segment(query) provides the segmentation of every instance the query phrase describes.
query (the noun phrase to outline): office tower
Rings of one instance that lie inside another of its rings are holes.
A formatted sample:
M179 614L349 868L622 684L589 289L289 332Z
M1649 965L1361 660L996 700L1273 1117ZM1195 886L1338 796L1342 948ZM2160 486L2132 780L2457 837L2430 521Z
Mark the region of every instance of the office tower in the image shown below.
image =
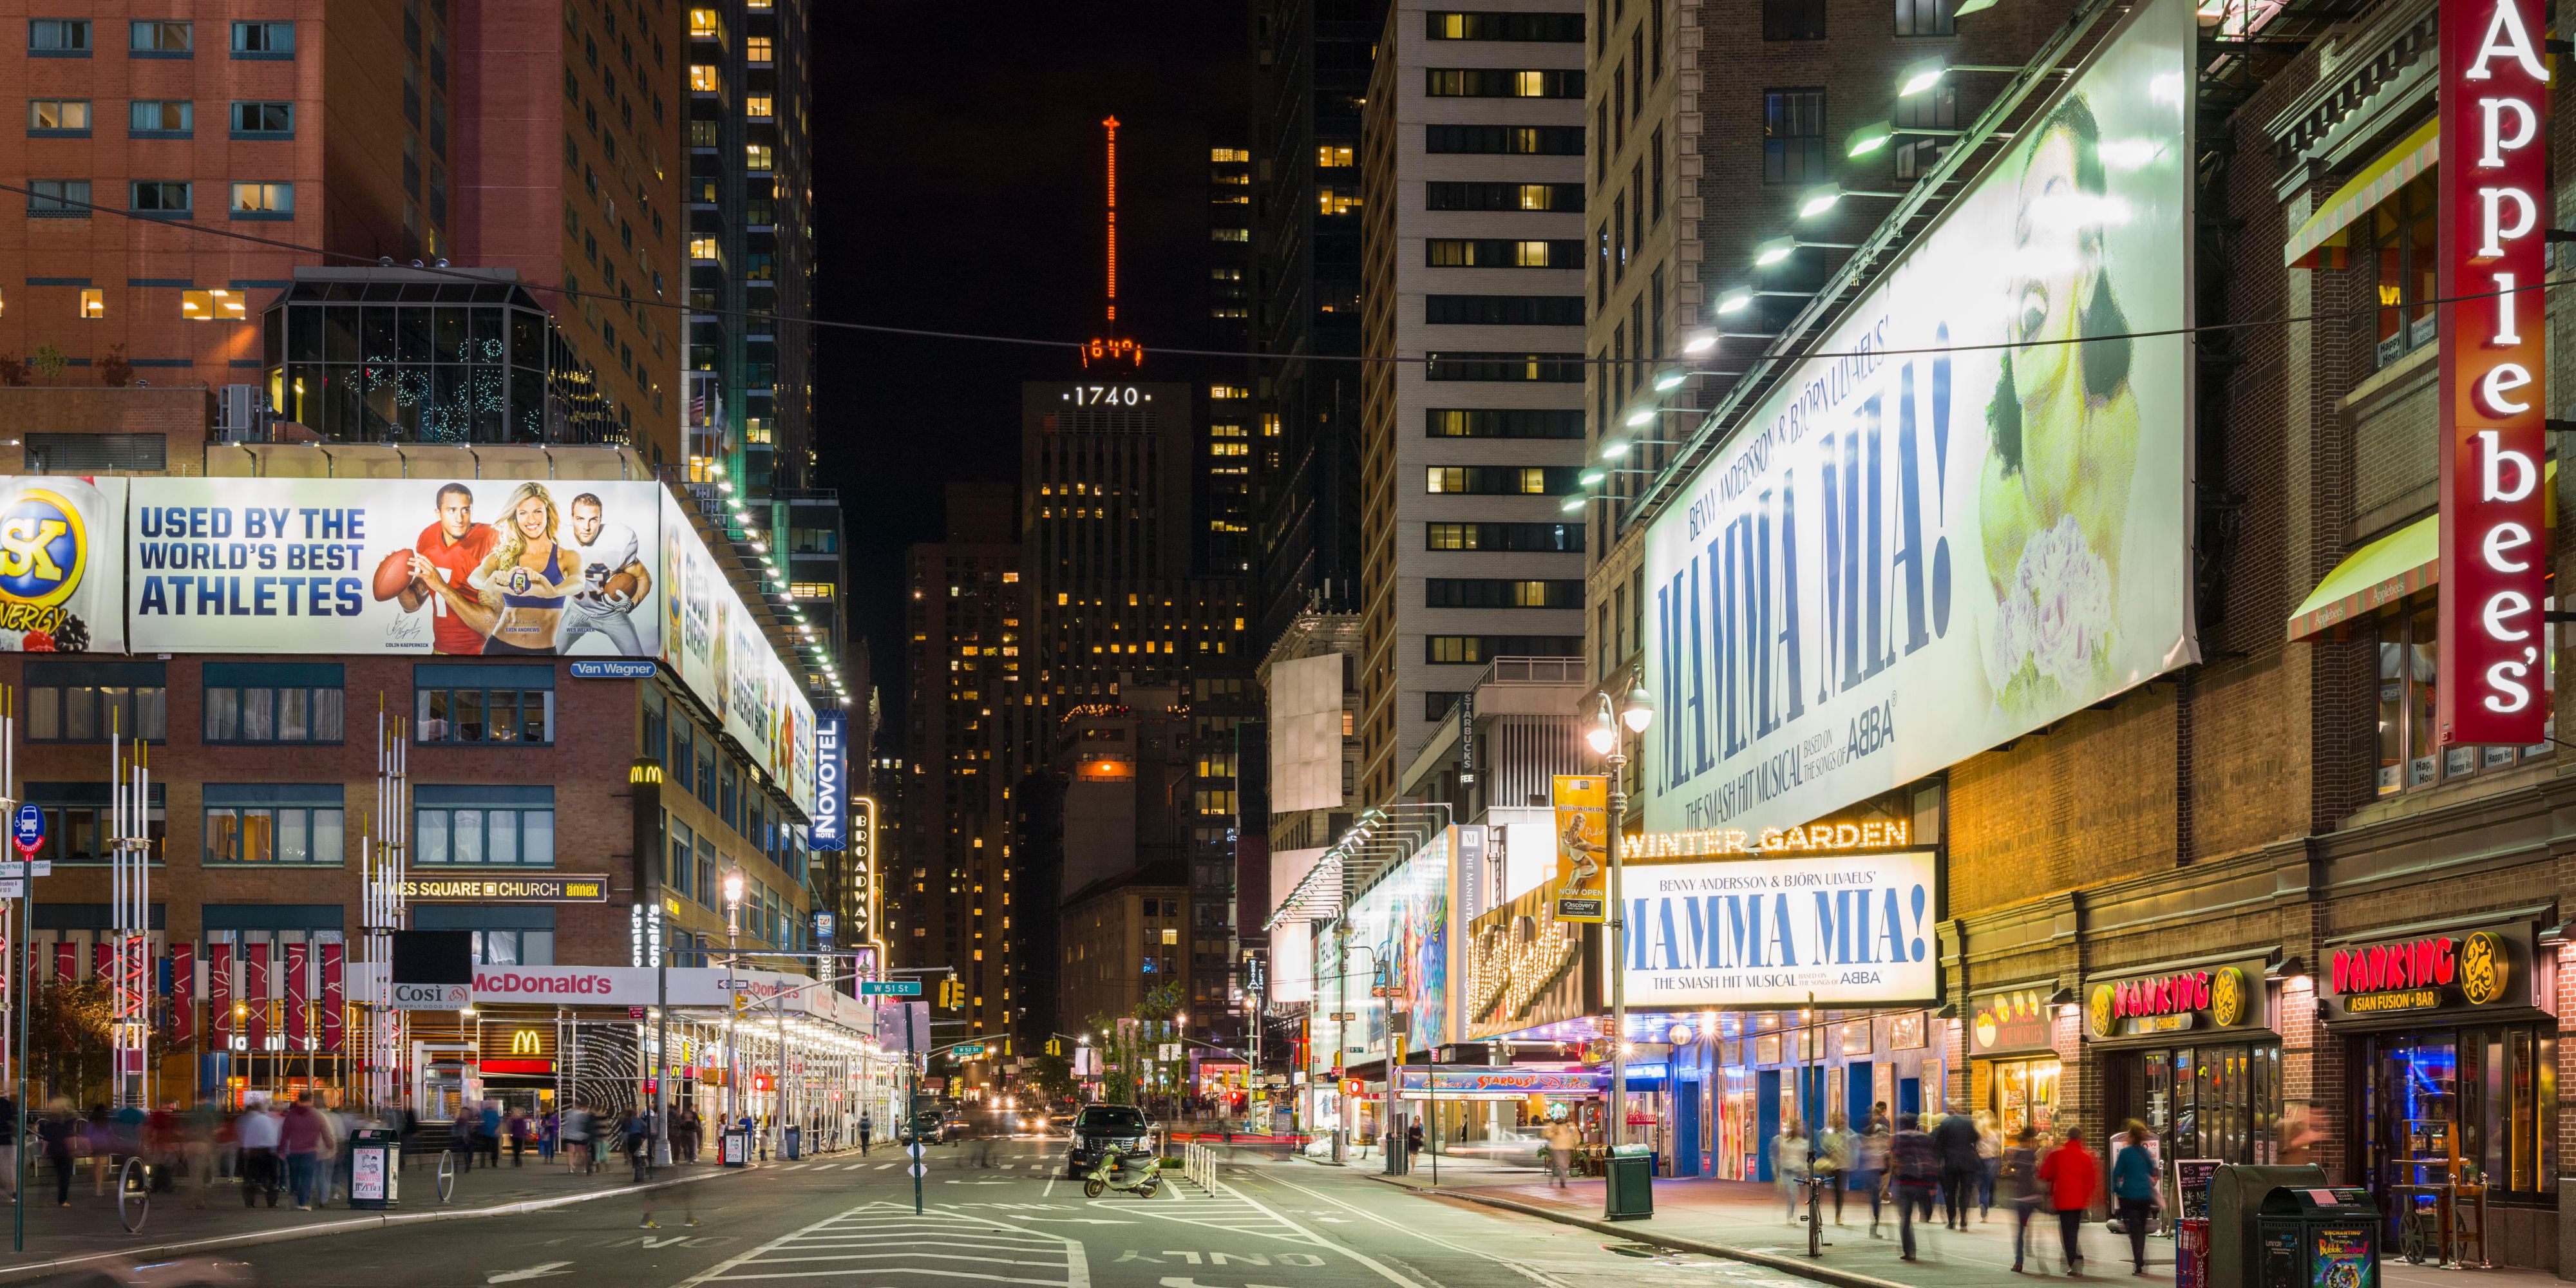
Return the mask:
M967 1008L933 1015L963 1025L941 1031L943 1041L980 1035L998 1040L1011 1031L1020 985L1010 942L1014 911L1010 789L1025 772L1032 716L1024 683L1027 598L1008 485L952 484L948 485L946 539L911 548L907 589L909 683L901 861L890 870L885 889L901 912L888 911L893 964L910 967L951 967L966 985ZM997 1044L990 1060L968 1064L964 1077L987 1082L1003 1050Z
M1363 647L1359 674L1362 802L1395 800L1403 772L1451 706L1497 656L1579 656L1583 629L1581 529L1560 507L1575 490L1584 455L1581 397L1583 97L1581 10L1573 0L1501 13L1436 12L1423 0L1395 0L1379 50L1363 128L1363 352L1373 360L1362 369Z
M1386 0L1252 0L1249 10L1256 67L1251 143L1254 164L1250 320L1255 363L1254 389L1263 417L1255 440L1259 547L1254 604L1256 639L1269 642L1309 607L1355 608L1359 562L1359 375L1348 358L1359 353L1359 134L1373 48L1382 31Z
M800 321L813 306L812 149L808 133L811 79L808 0L716 0L690 6L685 187L689 307L687 367L694 413L689 425L691 462L719 461L755 498L806 486L815 460L811 435L813 335Z

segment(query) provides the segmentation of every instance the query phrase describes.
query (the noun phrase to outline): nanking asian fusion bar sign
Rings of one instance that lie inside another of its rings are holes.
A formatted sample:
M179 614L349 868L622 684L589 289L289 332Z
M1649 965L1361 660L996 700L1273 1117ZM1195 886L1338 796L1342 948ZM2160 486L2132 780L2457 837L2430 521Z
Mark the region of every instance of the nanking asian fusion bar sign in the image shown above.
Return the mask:
M2322 988L2344 1017L2521 1003L2527 996L2531 943L2527 926L2501 925L2467 931L2359 941L2331 949Z
M2450 301L2438 307L2440 440L2439 644L2436 725L2440 744L2526 744L2543 740L2549 705L2542 658L2547 570L2543 463L2547 453L2545 280L2552 195L2547 185L2549 76L2542 45L2548 21L2543 0L2441 0L2439 19L2439 295Z
M2260 1026L2265 1020L2264 961L2250 961L2095 982L2086 992L2086 1016L2090 1036L2099 1039L2146 1036L2200 1029L2223 1029Z

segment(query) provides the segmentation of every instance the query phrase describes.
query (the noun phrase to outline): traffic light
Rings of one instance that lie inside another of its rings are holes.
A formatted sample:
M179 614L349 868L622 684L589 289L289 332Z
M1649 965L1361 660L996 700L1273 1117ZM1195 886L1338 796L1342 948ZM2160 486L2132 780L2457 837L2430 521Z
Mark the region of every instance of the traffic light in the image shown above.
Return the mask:
M939 1003L943 1009L962 1009L965 1003L965 987L962 981L954 978L945 978L940 982Z
M1059 1056L1063 1054L1061 1040L1053 1037L1046 1040L1044 1048L1046 1054L1050 1056Z

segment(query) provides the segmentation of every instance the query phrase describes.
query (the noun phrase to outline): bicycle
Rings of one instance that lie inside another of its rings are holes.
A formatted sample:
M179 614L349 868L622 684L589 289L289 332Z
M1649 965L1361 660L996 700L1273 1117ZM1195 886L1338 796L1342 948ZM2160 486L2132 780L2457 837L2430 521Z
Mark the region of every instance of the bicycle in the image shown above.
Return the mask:
M151 1168L140 1155L128 1155L118 1170L118 1213L125 1229L130 1233L139 1233L149 1216Z

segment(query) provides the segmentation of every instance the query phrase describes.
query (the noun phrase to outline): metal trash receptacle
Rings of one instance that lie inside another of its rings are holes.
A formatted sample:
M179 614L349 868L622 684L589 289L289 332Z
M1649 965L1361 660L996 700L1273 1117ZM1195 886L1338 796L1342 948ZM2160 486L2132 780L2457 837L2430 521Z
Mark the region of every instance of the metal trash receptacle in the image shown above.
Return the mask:
M351 1133L349 1147L351 1152L348 1207L360 1210L384 1210L398 1205L401 1145L398 1132L388 1129L358 1129Z
M721 1137L721 1165L727 1167L747 1167L750 1160L750 1136L747 1130L737 1127L724 1130Z
M1612 1220L1646 1219L1653 1215L1652 1185L1654 1162L1650 1147L1645 1145L1616 1146L1604 1161L1605 1187L1605 1218Z
M2378 1288L2378 1244L2382 1218L2368 1191L2359 1187L2275 1188L2263 1195L2257 1217L2257 1279L2247 1288Z
M789 1161L798 1160L801 1156L801 1127L792 1125L785 1128L783 1134L783 1157Z

